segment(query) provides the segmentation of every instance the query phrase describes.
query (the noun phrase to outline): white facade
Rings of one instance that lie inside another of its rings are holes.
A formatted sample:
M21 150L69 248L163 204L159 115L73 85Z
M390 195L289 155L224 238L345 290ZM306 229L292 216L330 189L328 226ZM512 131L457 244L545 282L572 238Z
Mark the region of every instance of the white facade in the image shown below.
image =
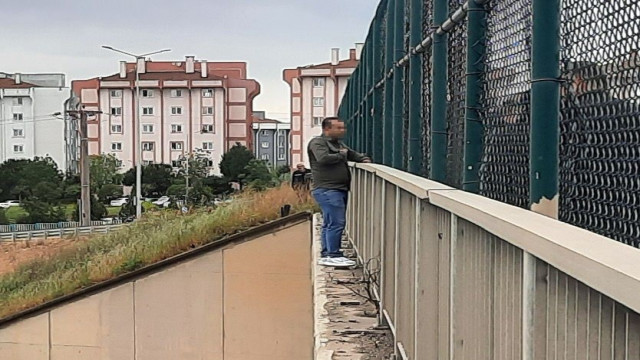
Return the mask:
M327 117L336 116L341 100L344 95L349 78L355 69L359 61L360 49L360 44L356 44L356 48L350 50L348 59L340 61L339 49L332 49L330 63L300 67L293 69L285 69L283 74L285 82L290 85L291 107L291 164L305 163L308 167L307 147L311 139L322 134L321 121Z
M69 98L70 89L66 87L47 88L43 87L10 87L0 88L0 163L10 159L30 159L36 156L43 157L50 156L57 164L59 169L63 171L67 168L65 150L65 130L64 121L61 115L54 116L55 113L64 114L64 102Z
M198 150L206 150L212 162L212 174L220 174L218 164L224 150L224 96L223 88L200 89L174 89L142 88L141 106L142 110L140 117L142 127L141 136L143 152L142 158L145 163L160 163L171 164L184 154ZM98 142L91 143L90 154L111 153L123 162L123 169L131 168L134 164L136 140L135 142L134 100L135 90L101 88L100 93L100 109L103 113L100 117L99 129L95 126L89 126L89 138L99 138ZM208 90L212 90L212 95L208 96Z

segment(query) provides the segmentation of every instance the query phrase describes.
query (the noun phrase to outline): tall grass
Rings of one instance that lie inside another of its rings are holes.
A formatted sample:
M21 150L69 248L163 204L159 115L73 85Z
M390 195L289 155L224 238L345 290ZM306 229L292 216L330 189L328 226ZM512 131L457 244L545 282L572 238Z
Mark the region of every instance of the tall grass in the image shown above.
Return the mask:
M286 204L292 205L291 213L315 209L315 205L308 195L300 195L287 186L283 186L262 192L246 192L238 196L233 203L214 209L203 209L183 216L177 212L162 212L148 215L142 219L116 232L94 237L86 241L80 241L73 246L48 259L38 260L19 267L15 272L0 276L0 318L70 293L93 284L98 283L159 261L226 236L275 219L280 216L280 208Z

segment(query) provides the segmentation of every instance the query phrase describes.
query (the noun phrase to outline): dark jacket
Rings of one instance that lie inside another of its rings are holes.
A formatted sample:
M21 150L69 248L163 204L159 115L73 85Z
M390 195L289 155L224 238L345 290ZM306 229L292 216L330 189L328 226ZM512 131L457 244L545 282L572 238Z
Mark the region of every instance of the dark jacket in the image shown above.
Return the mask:
M309 169L305 169L303 170L297 170L292 173L291 183L292 187L307 187L308 184L310 180L310 175L311 171Z
M324 136L312 138L307 149L313 176L313 188L335 189L348 191L350 189L351 175L348 166L348 161L361 162L368 157L350 149L343 143L339 140L330 139ZM347 155L340 154L339 149L348 149Z

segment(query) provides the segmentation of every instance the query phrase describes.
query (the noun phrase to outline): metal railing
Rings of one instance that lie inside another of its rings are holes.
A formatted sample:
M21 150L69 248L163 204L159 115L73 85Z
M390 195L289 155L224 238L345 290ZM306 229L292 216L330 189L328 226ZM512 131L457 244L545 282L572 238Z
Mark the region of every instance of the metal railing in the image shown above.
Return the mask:
M5 242L27 241L34 239L46 239L54 237L74 236L83 235L88 235L98 233L108 233L124 226L125 224L119 223L121 224L104 225L85 227L50 229L10 232L0 232L0 243Z
M57 223L46 223L24 224L18 224L0 225L0 233L24 232L33 231L44 230L61 229L76 228L80 227L80 222L59 222ZM91 226L101 226L117 224L121 224L122 222L118 220L112 221L91 221Z
M494 0L381 0L368 32L359 64L351 76L338 112L348 127L347 141L355 150L368 153L375 162L413 173L461 189L542 213L633 246L640 247L640 182L637 175L640 164L640 34L640 2L633 0Z
M640 359L640 251L613 240L533 212L460 190L382 165L360 164L352 167L353 179L347 219L348 234L363 264L380 263L380 284L376 288L382 311L380 321L388 323L394 335L399 359L502 359L506 360L561 359Z

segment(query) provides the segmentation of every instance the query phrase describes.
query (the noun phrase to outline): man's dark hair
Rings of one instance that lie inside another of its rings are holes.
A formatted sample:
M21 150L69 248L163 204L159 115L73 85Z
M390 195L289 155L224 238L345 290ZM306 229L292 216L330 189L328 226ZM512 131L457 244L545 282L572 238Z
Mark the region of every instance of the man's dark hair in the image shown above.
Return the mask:
M341 121L340 118L333 116L335 117L327 117L323 119L322 124L322 129L328 129L332 127L332 121Z

